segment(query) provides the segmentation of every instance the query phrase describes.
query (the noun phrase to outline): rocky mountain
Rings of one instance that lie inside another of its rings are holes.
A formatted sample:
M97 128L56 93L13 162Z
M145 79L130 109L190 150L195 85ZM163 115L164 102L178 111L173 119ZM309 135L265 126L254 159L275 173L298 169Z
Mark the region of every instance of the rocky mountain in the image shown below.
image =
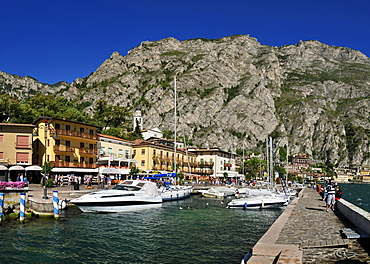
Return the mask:
M0 72L0 91L20 97L27 96L33 92L52 93L92 104L85 109L92 113L96 99L103 99L112 104L134 109L140 105L144 115L144 128L158 127L163 130L174 131L174 76L177 81L177 104L178 136L185 135L190 138L195 145L202 147L218 147L225 150L248 149L259 149L263 152L266 137L273 136L276 148L289 146L289 154L307 153L310 157L343 166L348 164L363 165L370 165L370 59L359 51L344 47L330 46L318 41L301 41L297 44L278 47L262 45L254 38L244 35L238 35L217 39L194 39L181 41L171 38L154 41L146 41L131 50L124 56L115 52L94 72L89 77L76 79L72 84L62 83L52 86L40 83L29 77L14 76Z

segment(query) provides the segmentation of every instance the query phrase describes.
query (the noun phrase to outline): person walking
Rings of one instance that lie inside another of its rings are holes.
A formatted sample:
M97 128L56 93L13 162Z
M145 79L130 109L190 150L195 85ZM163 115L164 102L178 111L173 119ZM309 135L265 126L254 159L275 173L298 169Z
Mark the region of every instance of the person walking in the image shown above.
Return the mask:
M328 185L325 190L327 194L326 199L326 212L328 212L330 208L334 211L335 211L334 207L335 201L335 195L336 191L335 190L335 186L331 179Z

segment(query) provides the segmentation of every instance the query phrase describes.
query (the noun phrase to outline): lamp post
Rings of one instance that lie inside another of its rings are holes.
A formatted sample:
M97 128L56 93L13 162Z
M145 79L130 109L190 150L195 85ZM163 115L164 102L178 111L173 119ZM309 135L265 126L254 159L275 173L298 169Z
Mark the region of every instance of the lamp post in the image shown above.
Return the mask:
M44 147L45 145L44 152L45 152L44 156L44 168L43 185L43 195L42 199L48 199L47 193L46 182L47 160L47 132L49 124L45 121L44 130Z

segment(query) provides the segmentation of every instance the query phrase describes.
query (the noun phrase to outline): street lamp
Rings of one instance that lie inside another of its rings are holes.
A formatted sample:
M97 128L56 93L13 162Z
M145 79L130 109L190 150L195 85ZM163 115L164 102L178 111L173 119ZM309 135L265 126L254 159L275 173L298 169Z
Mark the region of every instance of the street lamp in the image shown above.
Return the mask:
M44 120L44 123L46 124L42 125L43 124L38 125L38 128L43 129L44 129L44 167L43 186L43 195L42 199L49 199L47 195L46 181L47 169L47 133L48 129L49 131L53 130L54 131L50 126L50 122L49 124L47 120ZM55 130L55 132L53 138L59 138ZM37 130L36 132L35 130L34 136L38 136Z

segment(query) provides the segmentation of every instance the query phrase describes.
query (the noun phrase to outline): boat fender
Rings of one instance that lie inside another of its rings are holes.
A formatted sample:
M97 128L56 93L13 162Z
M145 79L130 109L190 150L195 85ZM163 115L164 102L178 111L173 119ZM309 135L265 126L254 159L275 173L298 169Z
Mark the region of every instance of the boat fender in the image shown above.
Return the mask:
M244 206L243 207L244 209L248 207L247 203L245 202Z
M63 210L66 209L67 205L67 203L66 199L62 200L59 200L59 210Z

